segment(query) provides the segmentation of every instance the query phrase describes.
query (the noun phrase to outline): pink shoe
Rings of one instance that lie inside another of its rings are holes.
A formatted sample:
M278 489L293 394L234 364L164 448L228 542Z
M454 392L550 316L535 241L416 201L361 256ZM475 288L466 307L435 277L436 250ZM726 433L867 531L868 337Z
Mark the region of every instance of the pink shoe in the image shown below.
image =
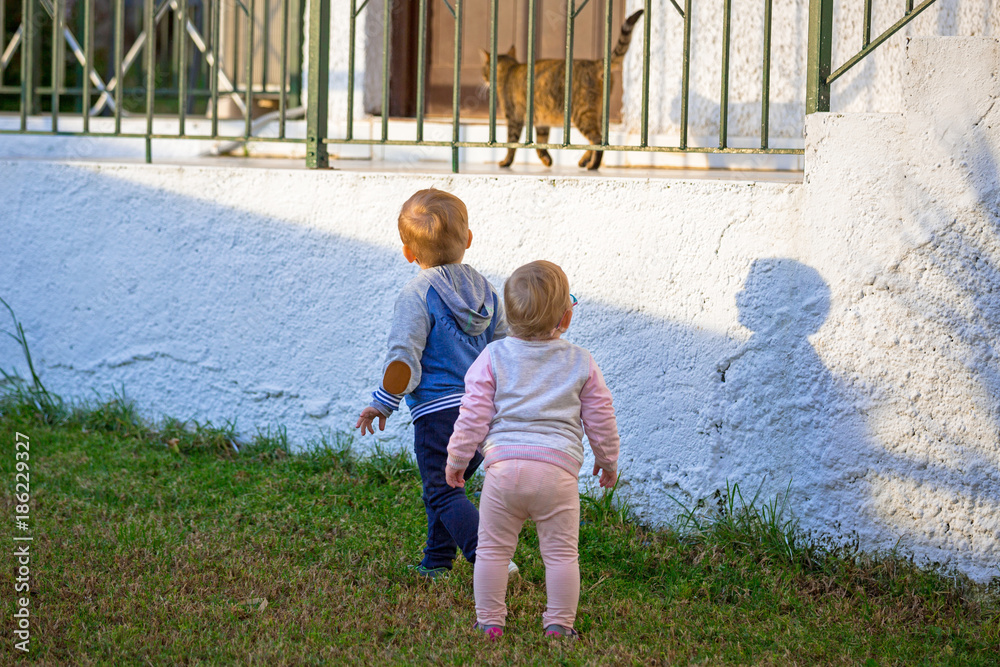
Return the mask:
M573 629L556 624L551 624L544 629L544 635L547 637L551 637L566 638L572 640L579 640L579 633Z
M492 641L498 640L502 637L504 630L503 626L495 625L489 625L481 624L477 621L473 627L474 629L484 633L487 638Z

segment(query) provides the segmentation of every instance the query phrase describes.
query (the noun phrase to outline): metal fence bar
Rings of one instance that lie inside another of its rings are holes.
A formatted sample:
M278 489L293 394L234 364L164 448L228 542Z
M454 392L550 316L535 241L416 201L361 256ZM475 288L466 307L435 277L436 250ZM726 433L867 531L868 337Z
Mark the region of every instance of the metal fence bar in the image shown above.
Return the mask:
M5 61L2 56L6 53L7 46L6 33L6 2L0 2L0 85L2 85L4 74L6 68Z
M115 86L114 95L114 130L116 134L121 133L122 102L124 83L123 61L124 41L124 0L115 0L114 11L114 28L113 33L115 42L114 47Z
M453 90L453 108L452 155L452 172L457 173L459 169L459 149L458 144L460 137L460 94L461 72L462 36L462 27L464 0L455 0L455 34L454 57Z
M863 39L862 48L863 48L869 45L871 41L871 29L872 7L872 0L865 0L863 23Z
M246 37L247 41L246 46L246 70L245 75L246 79L245 100L245 132L244 136L248 138L252 135L253 109L253 98L254 34L255 12L255 0L249 0L249 8L246 14Z
M384 0L382 49L383 55L382 90L381 121L381 135L383 140L388 140L388 124L390 109L389 94L390 76L391 22L391 12L392 4L391 0Z
M641 126L640 146L648 146L649 96L650 74L650 48L651 26L651 0L645 0L644 7L643 23L644 25L643 62Z
M725 0L724 4L723 23L722 67L721 72L720 113L719 147L724 149L727 145L728 133L728 110L730 58L731 22L732 0Z
M892 36L937 0L924 0L921 4L916 6L911 12L905 15L898 21L876 38L867 46L849 60L826 78L826 84L827 86L859 62Z
M427 0L420 0L418 10L419 14L418 21L418 45L417 68L416 115L416 141L422 141L425 110L426 82L427 21Z
M906 15L910 14L913 10L914 6L914 0L906 0Z
M761 148L765 150L768 146L769 136L769 84L771 64L772 5L772 0L765 0L763 60L762 71L762 84L761 135Z
M573 56L575 21L575 0L567 0L566 9L566 33L565 46L566 54L565 59L564 100L563 146L570 143L572 107L572 90Z
M330 33L330 0L311 0L309 4L309 54L307 112L307 154L306 163L308 168L327 168L329 164L327 141L328 125L327 118ZM351 1L352 15L351 21L352 31L356 17L354 0ZM353 89L353 66L349 72L349 91ZM351 64L353 65L354 42L352 38L350 45L351 53ZM349 123L353 113L353 107L349 105L347 118Z
M829 75L831 68L833 5L833 0L810 0L809 11L806 105L806 113L827 112L830 107L830 86Z
M497 76L497 33L498 11L498 0L491 0L490 58L489 104L489 143L492 144L496 142L497 89L496 90Z
M349 50L348 56L347 89L346 140L353 140L354 91L355 65L356 35L356 22L359 11L356 7L356 0L351 0L350 7L349 42L348 46ZM318 37L318 31L310 22L310 41ZM310 46L309 65L315 65L314 55ZM310 90L309 95L313 95L312 82L312 77L310 74L309 79ZM311 12L309 20L313 20ZM312 0L309 6L312 7Z
M261 68L262 73L261 90L266 92L267 88L268 64L266 58L269 49L271 33L271 14L268 0L263 0L264 9L263 14L262 31L262 35L261 39L264 46L265 58L263 65Z
M222 0L218 0L212 13L211 41L210 87L211 95L210 99L211 115L211 134L213 138L218 138L218 119L220 52L221 12Z
M83 118L83 132L87 133L90 129L91 71L93 59L93 0L84 0L84 59L86 63L83 68L83 85L81 110Z
M685 0L683 49L682 60L682 81L681 104L680 139L679 145L681 149L687 148L688 144L689 106L690 78L690 53L691 31L691 6L692 0Z
M282 19L281 24L282 28L281 49L279 104L279 138L282 139L286 137L287 107L287 89L289 85L288 74L288 54L289 20L289 0L282 0Z
M52 81L51 92L51 129L53 133L58 133L60 98L60 79L63 50L60 46L64 43L62 38L63 16L63 6L60 0L52 0L52 46L51 53L52 57L51 72Z
M188 101L187 88L187 72L188 60L187 33L186 29L188 10L188 0L179 0L178 15L178 24L180 28L177 33L175 40L179 47L178 60L179 66L178 79L178 108L179 136L184 136Z
M761 155L762 151L758 148L743 148L691 147L684 149L674 146L646 146L609 144L608 146L598 145L576 144L565 145L545 143L532 145L532 148L546 149L595 150L619 152L727 154ZM413 146L449 148L524 148L524 144L517 142L499 142L493 146L485 142L461 141L425 141L418 144L410 140L391 140L384 142L379 139L356 139L349 142L342 139L326 138L323 143L329 145L348 145ZM119 134L107 133L90 133L89 136L136 139L177 139L176 133L165 133L125 132ZM50 136L51 130L30 130L22 132L18 128L9 130L0 130L0 135ZM306 143L305 139L280 139L276 137L254 137L252 141L263 143ZM780 155L803 155L803 149L791 148L771 148L765 153ZM220 137L237 139L242 137Z
M145 42L146 54L146 111L147 137L145 143L145 160L148 164L152 161L151 138L153 131L153 121L155 89L155 44L156 40L155 29L155 0L145 0L145 26L146 38Z
M231 35L230 62L232 62L233 80L233 92L237 93L238 77L238 72L237 67L239 60L240 46L239 14L236 7L245 8L240 0L235 3L229 0L224 0L233 11L233 29Z
M602 124L601 145L608 145L609 141L610 107L611 69L611 56L612 48L611 44L613 24L613 2L606 2L606 8L604 42L604 52L602 98Z
M213 17L215 10L211 0L202 0L203 11L201 24L204 31L203 40L203 44L205 48L203 52L206 62L206 70L210 70L210 60L208 51L215 48L212 38ZM209 90L211 85L210 80L206 80L206 84Z
M124 132L120 134L115 134L108 132L100 133L94 132L86 136L116 138L161 140L162 139L174 140L178 138L176 133L166 133L158 132L151 134L143 132ZM24 132L17 130L0 130L0 135L51 136L51 130L31 130ZM276 137L254 137L253 142L270 143L305 143L305 139L280 139ZM377 140L359 140L350 143L382 143ZM412 142L401 141L393 143L397 145L413 145ZM189 135L189 137L204 140L205 136ZM220 139L238 139L242 140L242 137L220 137ZM343 143L340 139L326 143ZM444 142L444 146L450 146L451 142ZM63 136L74 134L63 132Z
M528 29L527 60L527 92L525 122L525 145L533 143L535 70L536 57L535 40L536 17L537 15L536 0L528 0Z
M751 155L761 155L761 149L750 147L728 147L722 150L715 146L682 148L675 146L646 146L609 144L609 145L572 144L568 145L545 143L543 144L533 144L531 148L546 149L593 150L623 152L664 153L744 154ZM379 139L356 139L349 142L338 139L326 139L324 143L333 144L395 146L413 146L449 148L525 148L525 144L518 142L498 142L492 145L486 142L464 141L425 141L418 144L409 140L391 140L384 142ZM804 153L803 149L793 148L770 148L766 154L800 155Z
M29 95L31 78L30 73L31 35L33 31L32 15L34 15L33 0L22 0L22 25L20 81L20 128L22 132L27 131L27 118L30 101Z
M170 44L172 56L172 65L170 71L170 77L171 85L177 87L180 68L180 44L179 40L175 38L171 39L169 30L165 32L165 40ZM167 0L167 6L174 10L172 21L174 25L172 26L175 37L183 28L180 16L178 0ZM168 20L168 29L171 27Z
M574 144L567 145L545 143L547 144L533 144L530 148L545 149L593 150L621 152L666 153L742 154L755 155L761 154L760 149L751 147L743 148L728 147L722 150L717 147L690 147L684 150L678 147L658 146L641 147L633 144L627 145L596 145ZM780 149L775 148L767 150L768 154L802 155L805 151L796 148ZM480 148L488 147L484 142L458 142L456 146ZM522 143L497 143L495 148L525 148ZM389 145L412 145L412 142L401 141L399 142L390 142ZM422 145L452 145L445 142L434 143L426 142ZM376 141L358 143L381 143Z

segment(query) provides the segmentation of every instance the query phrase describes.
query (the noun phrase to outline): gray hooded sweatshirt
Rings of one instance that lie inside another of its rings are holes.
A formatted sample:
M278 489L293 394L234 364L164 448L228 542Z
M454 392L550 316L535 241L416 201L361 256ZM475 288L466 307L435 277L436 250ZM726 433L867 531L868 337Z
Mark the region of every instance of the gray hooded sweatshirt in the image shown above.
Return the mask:
M396 410L404 394L414 420L425 414L458 406L464 393L464 374L489 342L506 337L507 330L502 301L490 282L472 267L464 264L445 264L423 270L402 289L396 301L388 341L388 352L383 371L393 362L401 361L410 368L410 380L403 394L389 394L382 385L373 393L371 405L387 416Z

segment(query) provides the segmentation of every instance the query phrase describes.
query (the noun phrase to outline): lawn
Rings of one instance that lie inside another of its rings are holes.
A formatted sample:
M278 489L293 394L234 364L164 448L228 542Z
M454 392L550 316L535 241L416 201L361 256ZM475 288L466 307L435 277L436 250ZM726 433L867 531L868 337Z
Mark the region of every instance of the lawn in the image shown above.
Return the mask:
M408 454L382 451L364 459L354 454L349 435L311 444L309 451L290 456L282 431L261 434L235 454L228 429L168 420L151 427L138 419L132 406L118 396L103 404L51 412L11 398L0 405L4 510L13 519L16 433L30 437L31 653L14 652L11 623L3 654L38 664L565 664L996 665L1000 659L1000 599L996 591L953 576L924 571L897 556L833 555L808 544L765 505L745 510L736 503L699 529L651 530L638 525L608 498L585 498L580 547L582 582L577 644L542 638L539 619L545 603L544 573L533 528L527 527L515 557L522 571L510 584L507 633L494 644L473 631L472 569L461 560L449 576L433 582L415 577L408 568L419 560L424 528L419 479ZM14 558L0 576L9 615L14 613ZM10 522L7 554L16 530Z

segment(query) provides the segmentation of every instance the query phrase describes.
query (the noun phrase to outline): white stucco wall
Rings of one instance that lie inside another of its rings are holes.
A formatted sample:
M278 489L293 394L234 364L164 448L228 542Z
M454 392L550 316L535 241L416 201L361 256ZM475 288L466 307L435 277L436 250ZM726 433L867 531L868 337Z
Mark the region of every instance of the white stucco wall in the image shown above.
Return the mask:
M243 433L283 423L297 446L325 430L349 430L379 377L391 300L414 270L401 256L394 221L400 205L413 190L434 185L466 200L476 241L465 258L497 282L525 261L544 257L563 265L581 302L568 337L593 351L614 393L623 439L624 489L644 519L667 522L677 510L671 496L693 505L731 482L772 495L791 485L791 507L805 529L873 549L898 547L922 560L949 564L982 581L997 576L1000 559L1000 165L1000 42L986 38L911 41L902 114L817 114L807 124L807 170L804 184L623 178L386 174L220 167L0 161L0 292L22 319L44 380L60 394L85 398L121 386L150 415L236 422ZM383 436L404 447L410 436L405 411ZM0 366L20 365L15 347L0 340Z

